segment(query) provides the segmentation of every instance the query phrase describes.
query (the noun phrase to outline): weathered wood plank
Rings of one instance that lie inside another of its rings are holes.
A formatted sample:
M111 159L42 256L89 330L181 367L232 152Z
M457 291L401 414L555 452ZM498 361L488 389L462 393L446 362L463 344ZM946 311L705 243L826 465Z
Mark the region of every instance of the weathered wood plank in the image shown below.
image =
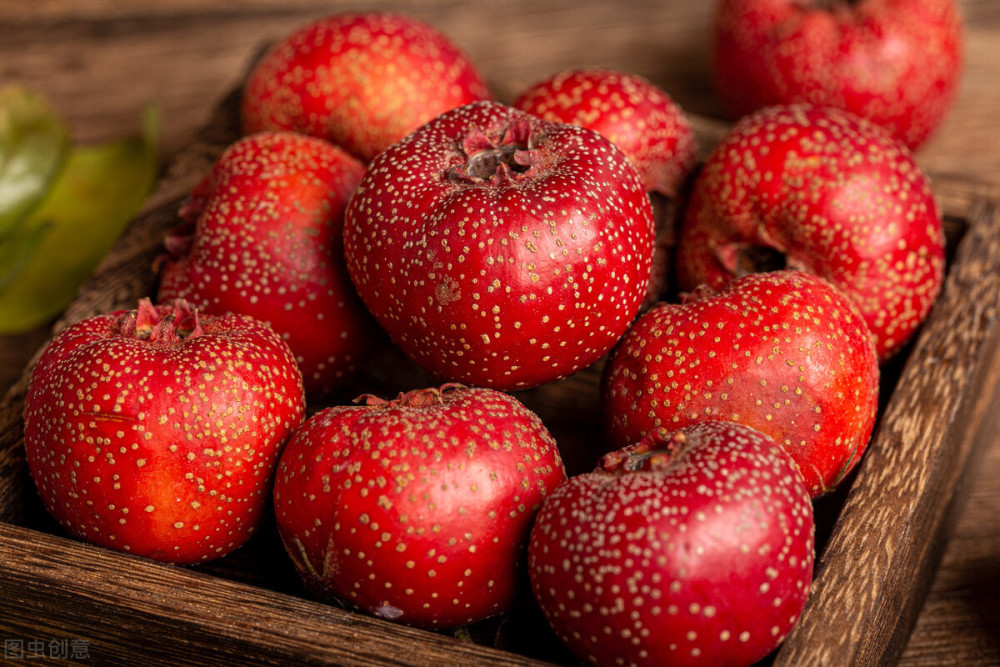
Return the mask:
M995 511L1000 505L1000 449L995 445L1000 429L1000 396L989 410L987 421L980 430L977 448L968 466L969 478L962 483L967 495L956 521L940 566L900 661L902 667L940 667L944 665L1000 665L1000 574L1000 512Z
M114 3L97 0L80 3L44 0L42 2L0 2L0 81L20 81L47 95L64 112L82 141L96 140L134 124L143 105L155 101L164 107L164 143L168 155L181 150L192 129L201 125L216 96L236 83L251 56L264 44L276 40L308 20L334 12L374 6L370 3L298 1L292 3L252 2L235 7L221 2ZM706 3L638 1L621 4L590 0L569 4L554 0L509 0L488 11L484 5L456 0L435 0L423 3L393 0L377 3L381 9L406 11L439 27L467 51L487 77L497 97L509 101L523 87L562 68L587 64L626 68L649 77L680 96L686 108L703 114L715 107L702 43L710 6ZM98 126L92 120L99 112L104 121ZM74 76L52 76L69 70Z
M89 546L0 522L0 637L48 641L54 638L80 638L87 642L88 658L102 664L191 665L217 664L270 665L278 664L409 665L540 665L544 663L454 638L353 614L338 608L185 569Z

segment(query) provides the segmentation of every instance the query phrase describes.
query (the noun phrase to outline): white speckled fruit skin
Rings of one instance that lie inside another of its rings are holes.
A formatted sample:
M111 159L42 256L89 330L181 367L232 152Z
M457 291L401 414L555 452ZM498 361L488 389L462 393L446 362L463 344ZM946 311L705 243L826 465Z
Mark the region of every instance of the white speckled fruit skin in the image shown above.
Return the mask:
M509 609L523 584L525 552L531 525L543 499L567 478L557 445L536 414L509 395L495 390L447 385L437 389L415 390L388 402L368 396L362 405L331 407L311 417L283 451L274 483L274 508L282 541L308 589L318 598L342 603L395 622L439 630L478 621Z
M814 524L811 500L792 460L774 441L753 429L737 424L709 421L670 434L666 430L628 448L607 455L596 471L571 478L545 501L536 521L529 545L529 573L534 594L554 631L579 658L596 665L679 666L715 665L735 667L753 664L777 647L799 618L811 586L814 558Z
M493 102L479 102L449 111L374 158L348 207L344 231L345 253L349 272L363 301L399 347L426 369L446 380L507 390L530 387L564 377L596 361L615 344L636 315L649 281L653 241L653 220L650 202L637 173L623 153L598 133L578 126L545 121ZM488 179L473 176L487 154L509 149L517 168L502 164Z

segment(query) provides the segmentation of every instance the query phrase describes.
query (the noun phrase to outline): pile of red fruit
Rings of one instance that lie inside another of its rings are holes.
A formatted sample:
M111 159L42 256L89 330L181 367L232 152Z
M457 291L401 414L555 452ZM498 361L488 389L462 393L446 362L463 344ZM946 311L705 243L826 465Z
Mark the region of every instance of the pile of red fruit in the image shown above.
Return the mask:
M903 0L812 8L787 0L720 3L715 45L721 94L742 117L697 171L694 138L684 112L664 91L636 74L595 68L562 72L533 86L509 106L494 100L470 58L436 29L406 16L376 13L331 16L304 27L266 52L249 76L242 97L243 137L230 146L191 194L161 261L158 300L75 324L56 336L35 368L24 412L29 467L47 508L71 534L107 547L175 563L200 563L238 549L272 514L291 561L312 596L430 630L452 628L509 611L526 582L553 630L576 656L598 664L750 664L774 650L795 624L808 597L815 555L812 500L834 489L861 460L876 420L880 367L910 341L942 288L945 239L928 180L909 151L941 120L959 70L960 27L951 1L930 2L929 19ZM508 392L551 383L600 362L604 456L593 471L568 478L557 443L536 414ZM381 335L442 386L413 387L391 400L367 394L352 405L329 405L381 352ZM913 78L870 53L899 12L911 22L892 33L947 51L949 59ZM859 43L857 58L797 59L791 46L814 37L831 50L830 24L841 26L841 51ZM668 197L680 212L674 223L654 214L653 197ZM906 97L887 100L890 72L909 79Z

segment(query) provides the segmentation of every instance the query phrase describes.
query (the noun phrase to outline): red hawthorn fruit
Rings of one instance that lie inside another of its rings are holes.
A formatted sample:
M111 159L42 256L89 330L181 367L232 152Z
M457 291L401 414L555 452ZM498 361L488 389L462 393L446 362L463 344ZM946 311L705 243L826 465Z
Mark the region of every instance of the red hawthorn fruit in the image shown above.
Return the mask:
M450 109L491 96L484 79L467 55L437 29L412 17L382 12L337 14L304 25L273 46L250 72L242 95L241 110L244 132L249 133L267 129L291 130L322 138L341 146L364 162L433 118Z
M797 621L808 596L814 564L814 521L810 497L792 460L771 438L741 424L707 421L671 433L658 428L637 443L606 455L594 472L572 477L544 501L529 539L529 570L532 591L554 631L578 657L597 665L711 665L741 667L752 664L776 649Z
M683 110L661 89L639 75L607 69L576 69L566 71L537 83L522 93L513 103L513 107L547 120L576 124L597 131L617 145L634 164L647 189L675 198L694 169L696 157L695 138Z
M308 396L318 398L340 387L355 374L371 349L375 325L355 292L343 260L343 216L348 200L365 171L362 163L326 141L288 132L263 132L238 140L224 151L210 172L192 191L190 203L180 211L186 223L165 240L169 255L163 258L158 300L185 298L207 313L239 312L268 322L288 342L300 366Z
M804 102L838 107L874 121L912 149L922 145L943 120L957 93L963 62L963 25L956 0L723 0L718 4L713 29L713 66L717 91L734 118L766 106Z
M510 395L492 390L446 385L407 392L390 401L363 395L361 405L329 407L310 418L289 443L281 457L274 487L274 504L280 536L307 589L319 599L335 601L396 622L433 629L456 627L500 613L511 607L524 574L523 563L531 523L544 497L567 478L556 444L538 417Z
M799 467L813 498L832 490L862 457L874 426L879 388L879 367L870 335L854 304L843 293L819 277L793 270L753 274L734 280L716 293L707 287L691 294L681 304L659 303L637 319L607 362L601 383L606 437L613 447L623 447L656 428L678 429L703 420L730 420L758 429L786 448Z
M478 102L447 112L373 159L347 210L344 233L347 268L363 301L397 345L425 369L444 379L505 390L526 388L564 377L596 361L614 345L633 319L643 299L650 276L653 235L652 205L632 164L609 140L587 128L543 120L494 102Z
M593 68L568 70L537 83L522 93L513 103L513 107L547 120L576 124L596 131L610 140L633 162L647 190L673 200L665 202L652 195L656 225L656 234L650 282L642 309L664 297L670 288L671 259L674 243L674 213L677 203L694 171L696 160L696 142L688 120L683 111L666 92L639 75L614 70ZM665 210L663 215L657 215L657 206Z
M262 522L280 449L305 417L301 375L286 344L266 324L242 315L201 316L184 301L155 307L145 298L134 311L117 311L84 320L64 329L49 343L33 371L25 401L24 428L27 464L46 508L72 535L95 544L157 560L188 564L219 558L243 544Z
M941 218L929 181L908 149L872 123L833 108L797 105L764 109L740 120L716 147L697 178L681 228L676 257L676 276L681 291L706 283L717 288L735 276L781 266L823 276L851 297L857 303L874 337L881 361L893 356L909 340L928 314L944 282L945 244Z

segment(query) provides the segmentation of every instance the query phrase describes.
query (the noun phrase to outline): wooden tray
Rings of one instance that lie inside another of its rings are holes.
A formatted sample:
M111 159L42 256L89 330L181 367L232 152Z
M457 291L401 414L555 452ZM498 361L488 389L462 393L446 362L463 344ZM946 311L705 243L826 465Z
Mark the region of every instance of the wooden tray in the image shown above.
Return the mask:
M31 364L0 404L0 636L24 642L81 639L88 657L101 663L196 664L506 664L572 663L527 597L514 613L448 634L420 631L308 600L272 531L268 529L230 557L202 566L183 569L101 549L68 538L45 516L25 469L21 415ZM772 661L780 665L893 664L901 653L939 558L962 476L974 454L975 436L1000 381L998 314L1000 310L1000 203L995 192L970 182L942 176L933 180L946 219L949 242L949 272L945 288L916 342L884 372L883 404L874 441L857 471L838 493L817 502L820 556L812 595L801 621ZM179 155L147 205L72 304L55 330L93 314L134 306L136 299L154 292L153 261L184 197L225 146L237 137L237 90L222 102L193 145ZM561 382L518 395L541 415L566 450L567 467L574 473L592 467L599 452L587 449L597 411L597 365ZM376 365L357 389L390 394L413 386L393 387ZM692 119L704 153L726 128L704 119Z

